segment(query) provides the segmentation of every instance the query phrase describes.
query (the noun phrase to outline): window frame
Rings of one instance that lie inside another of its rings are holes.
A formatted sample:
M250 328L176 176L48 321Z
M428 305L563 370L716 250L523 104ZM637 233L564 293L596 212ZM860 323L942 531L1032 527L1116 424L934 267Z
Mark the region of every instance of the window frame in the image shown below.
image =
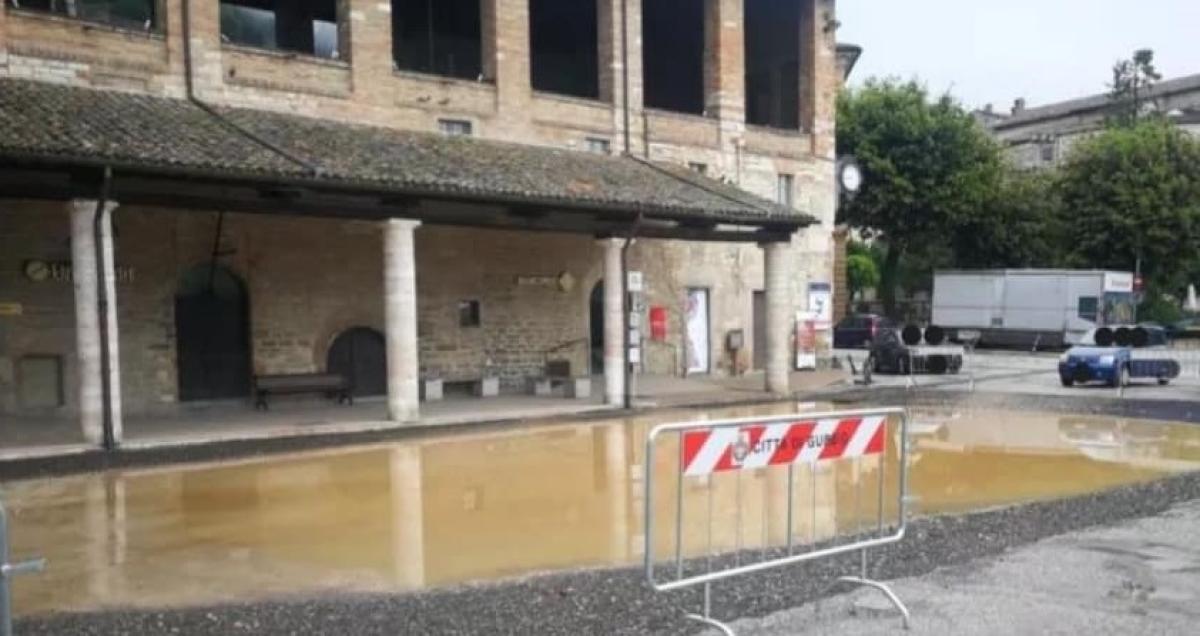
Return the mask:
M98 27L126 33L155 35L160 37L165 35L165 29L163 25L166 14L168 0L148 0L147 4L152 7L153 13L150 28L138 28L129 23L108 21L85 17L68 15L65 11L48 10L36 7L20 6L20 0L3 0L3 10L30 17L65 21L93 27Z
M350 49L348 4L337 0L328 0L334 7L334 19L333 23L335 38L332 56L317 54L317 41L315 26L318 22L326 23L330 21L314 19L313 47L311 51L300 50L279 46L278 41L272 46L237 41L226 37L221 9L226 5L252 9L258 8L229 0L217 0L218 22L218 37L223 47L229 47L244 51L289 57L294 57L334 64L349 64L351 57ZM278 19L276 12L273 8L271 12ZM276 2L285 2L288 0L276 0Z

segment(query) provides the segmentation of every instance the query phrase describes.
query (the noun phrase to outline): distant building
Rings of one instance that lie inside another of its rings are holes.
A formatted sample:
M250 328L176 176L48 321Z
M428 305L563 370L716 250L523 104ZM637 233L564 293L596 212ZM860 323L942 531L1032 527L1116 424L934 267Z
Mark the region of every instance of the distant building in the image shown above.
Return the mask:
M1057 166L1064 159L1073 145L1086 136L1100 129L1111 112L1112 102L1107 92L1096 95L1027 109L1024 98L1016 99L1010 113L1006 114L995 111L990 105L974 112L976 118L991 131L994 136L1006 145L1009 155L1019 166L1033 168ZM1147 94L1147 108L1165 115L1178 125L1195 135L1200 136L1200 74L1158 82Z

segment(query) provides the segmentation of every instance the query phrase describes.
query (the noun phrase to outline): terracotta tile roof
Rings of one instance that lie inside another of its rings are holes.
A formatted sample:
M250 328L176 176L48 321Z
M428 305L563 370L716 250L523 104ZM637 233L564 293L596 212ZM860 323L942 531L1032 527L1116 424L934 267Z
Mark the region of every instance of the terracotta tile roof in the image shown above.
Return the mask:
M605 210L642 211L649 215L727 222L770 223L801 226L813 223L812 217L680 167L569 150L350 124L258 110L217 108L237 129L186 100L54 85L26 80L0 79L0 157L86 164L109 163L117 169L160 170L241 180L310 181L317 185L433 197ZM238 127L280 149L282 154L237 131Z

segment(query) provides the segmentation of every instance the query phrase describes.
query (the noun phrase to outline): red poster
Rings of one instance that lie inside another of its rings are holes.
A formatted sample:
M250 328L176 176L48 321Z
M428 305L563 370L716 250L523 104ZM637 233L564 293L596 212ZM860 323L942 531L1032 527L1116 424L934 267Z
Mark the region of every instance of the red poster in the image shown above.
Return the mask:
M657 306L650 308L649 318L651 339L655 341L665 341L667 338L667 312L665 307Z

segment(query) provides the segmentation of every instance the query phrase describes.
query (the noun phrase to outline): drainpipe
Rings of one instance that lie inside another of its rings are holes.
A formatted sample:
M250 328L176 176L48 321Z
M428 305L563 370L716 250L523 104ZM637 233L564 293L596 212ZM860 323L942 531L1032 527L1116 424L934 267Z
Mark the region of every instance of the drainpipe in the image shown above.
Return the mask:
M115 450L117 445L115 438L113 417L111 377L111 352L109 346L109 338L107 280L106 262L103 235L104 216L110 193L112 173L111 167L106 166L103 171L103 176L93 220L93 236L97 275L98 321L100 344L100 367L101 379L103 447L106 451Z
M640 211L632 224L621 249L621 259L622 317L622 326L624 334L625 349L622 353L624 401L624 408L627 410L632 408L633 400L633 393L631 385L631 375L629 353L632 344L629 336L631 326L628 281L628 252L631 245L636 236L644 215Z
M628 66L629 60L628 37L628 0L621 0L621 37L623 104L624 153L627 155L631 154L631 122L629 88L629 70ZM628 384L625 390L628 396Z
M194 78L194 69L190 26L191 0L182 0L181 27L183 38L183 54L185 70L185 83L187 100L227 127L242 136L308 171L313 178L323 175L321 168L289 152L227 118L211 106L198 98L195 93Z

